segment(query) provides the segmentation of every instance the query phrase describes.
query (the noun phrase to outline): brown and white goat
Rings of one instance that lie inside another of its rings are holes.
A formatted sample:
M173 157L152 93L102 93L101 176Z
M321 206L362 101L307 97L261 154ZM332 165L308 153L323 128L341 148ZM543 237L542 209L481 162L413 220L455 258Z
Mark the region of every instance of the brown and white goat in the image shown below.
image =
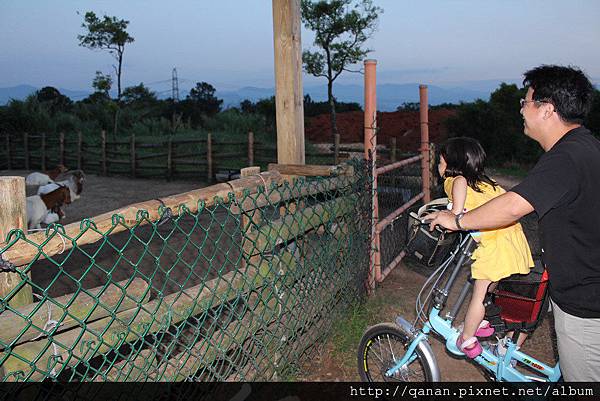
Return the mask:
M68 171L68 168L61 164L55 167L55 168L44 173L39 172L35 172L30 174L26 177L26 185L46 185L50 183L54 182L59 175Z
M67 186L71 191L71 200L74 201L80 198L80 195L83 189L83 183L85 179L85 176L82 170L72 170L57 177L57 181L49 184L38 187L37 194L40 195L48 193L55 190L60 186Z
M71 203L71 190L67 187L62 186L57 189L47 194L30 196L26 198L28 229L41 228L41 224L46 218L50 211L56 213L60 216L62 212L62 206Z

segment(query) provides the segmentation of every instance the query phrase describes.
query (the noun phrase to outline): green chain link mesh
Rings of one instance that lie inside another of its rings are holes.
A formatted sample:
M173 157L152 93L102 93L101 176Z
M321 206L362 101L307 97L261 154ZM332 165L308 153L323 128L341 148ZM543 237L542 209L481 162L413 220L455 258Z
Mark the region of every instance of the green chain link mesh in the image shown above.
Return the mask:
M257 192L217 200L211 207L199 201L197 214L182 206L177 211L161 208L159 221L150 221L148 212L140 211L131 225L119 214L113 215L111 229L99 231L92 218L82 221L80 235L73 237L66 235L63 226L53 225L46 231L47 241L59 235L72 247L59 254L48 255L43 252L44 243L33 243L19 230L12 230L0 251L5 267L11 265L6 253L16 246L36 247L37 255L29 263L14 267L21 283L5 297L0 297L0 378L4 381L159 381L286 380L304 359L312 355L341 313L364 294L369 262L370 181L367 165L354 160L351 175L296 179L278 186L260 187ZM29 286L33 289L34 304L14 308L10 302L18 292ZM76 239L90 231L100 234L101 240L78 247ZM112 234L119 225L126 230Z

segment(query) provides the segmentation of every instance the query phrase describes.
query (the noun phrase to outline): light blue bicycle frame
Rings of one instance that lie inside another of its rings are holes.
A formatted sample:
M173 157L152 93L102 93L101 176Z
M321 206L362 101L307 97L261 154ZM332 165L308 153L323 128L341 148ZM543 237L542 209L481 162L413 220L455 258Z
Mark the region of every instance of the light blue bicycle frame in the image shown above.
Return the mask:
M456 303L446 318L440 317L440 312L443 308L449 291L466 259L470 255L469 250L472 245L473 239L469 236L462 240L458 248L445 263L451 263L457 254L459 257L452 274L441 293L444 299L441 303L436 302L429 314L428 319L420 330L416 328L402 317L397 318L396 323L411 335L412 340L404 355L393 367L386 371L386 375L392 377L400 370L406 367L417 358L416 350L420 343L429 341L429 334L433 331L446 340L446 348L455 355L465 355L456 347L456 342L459 332L456 328L452 327L452 323L472 285L470 281L466 283ZM554 366L549 366L518 350L516 345L508 338L506 353L502 356L495 356L487 346L483 348L483 353L472 360L489 371L496 381L527 382L531 381L556 382L561 378L559 363ZM526 374L511 366L511 360L515 360L528 367L538 374ZM432 362L437 364L434 357ZM433 367L437 370L437 366Z

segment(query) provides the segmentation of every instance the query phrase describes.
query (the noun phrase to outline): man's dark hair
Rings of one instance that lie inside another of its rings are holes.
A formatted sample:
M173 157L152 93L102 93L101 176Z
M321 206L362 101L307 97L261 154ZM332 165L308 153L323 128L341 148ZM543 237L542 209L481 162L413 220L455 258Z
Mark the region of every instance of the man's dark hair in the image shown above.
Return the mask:
M543 65L526 72L524 76L523 84L530 87L534 90L533 95L533 100L549 102L553 104L557 113L562 120L569 123L582 124L591 107L593 94L593 86L585 74L579 68L553 65Z

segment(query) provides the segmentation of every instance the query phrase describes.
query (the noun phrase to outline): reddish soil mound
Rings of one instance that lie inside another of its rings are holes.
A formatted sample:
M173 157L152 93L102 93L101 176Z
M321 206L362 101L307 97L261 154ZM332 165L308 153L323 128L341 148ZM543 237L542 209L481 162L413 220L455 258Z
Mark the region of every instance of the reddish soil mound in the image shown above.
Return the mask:
M397 138L397 146L403 151L416 151L420 144L419 112L397 111L399 112L378 112L379 129L377 140L379 144L390 144L392 136ZM364 129L363 131L364 117L363 112L355 112L337 113L337 123L342 143L363 142ZM324 143L331 142L330 125L330 114L324 114L308 119L305 129L308 140L314 143ZM447 118L455 114L455 110L443 109L429 110L429 133L431 142L439 143L447 137L447 131L444 123Z

